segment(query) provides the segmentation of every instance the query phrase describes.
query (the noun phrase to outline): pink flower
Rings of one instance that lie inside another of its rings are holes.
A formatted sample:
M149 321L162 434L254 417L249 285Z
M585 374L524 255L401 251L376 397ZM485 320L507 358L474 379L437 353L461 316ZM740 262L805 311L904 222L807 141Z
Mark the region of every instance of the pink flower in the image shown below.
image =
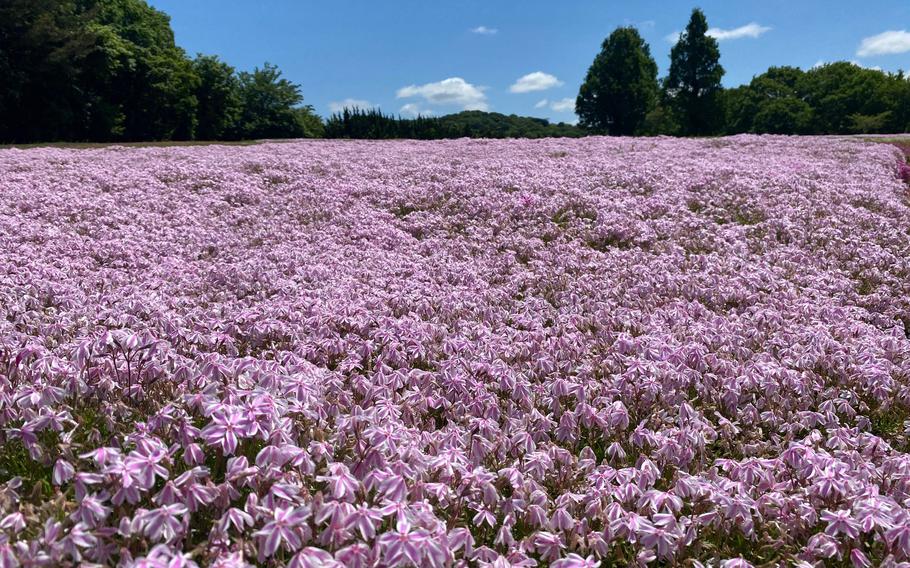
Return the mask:
M26 526L25 518L21 512L15 512L7 515L0 520L0 529L5 530L10 530L17 533L23 530Z
M266 557L274 555L280 545L289 551L294 552L300 549L303 543L300 528L309 516L305 509L292 507L278 507L272 513L272 517L261 530L254 533L260 540L260 554Z
M821 515L821 520L829 524L825 529L825 533L831 536L836 536L841 533L852 539L858 538L860 531L860 524L852 518L851 512L847 510L841 510L834 512L826 510Z
M854 568L871 568L872 564L869 560L865 553L859 549L855 548L850 551L850 561Z
M670 559L675 554L676 543L681 536L671 530L649 524L642 526L638 533L640 541L644 546L655 549L659 558Z
M596 560L593 556L583 557L575 553L571 553L564 558L555 561L550 565L554 568L600 568L601 562Z
M553 529L566 532L572 530L575 526L575 520L568 512L565 508L559 508L554 513L550 521L550 525Z
M187 513L187 508L181 505L175 504L173 505L165 505L153 510L141 510L136 514L135 519L145 534L155 541L169 542L184 530L180 517Z
M354 477L350 473L348 469L344 464L337 463L329 466L330 475L326 476L318 476L316 480L327 482L330 488L333 499L353 502L356 494L360 487L360 482Z
M910 556L910 516L905 515L903 522L897 524L893 527L887 530L885 534L886 539L892 548L898 550L905 556Z
M247 437L252 429L250 424L242 413L232 408L228 408L212 414L212 420L202 431L202 436L207 445L220 447L224 455L232 455L236 450L240 438Z
M404 532L391 532L382 534L378 537L377 541L383 552L384 558L386 563L391 566L397 566L409 563L415 566L420 566L421 559L423 555L421 547L426 540L427 536L424 531L419 530L412 532L408 531Z
M68 462L62 459L58 459L55 463L52 476L53 483L57 485L62 485L72 479L75 473L74 467Z
M752 564L740 557L739 558L727 559L720 562L720 568L754 568Z
M358 531L364 540L368 541L372 540L375 535L375 529L381 522L383 517L382 513L364 504L360 504L354 511L347 515L345 522L346 528Z

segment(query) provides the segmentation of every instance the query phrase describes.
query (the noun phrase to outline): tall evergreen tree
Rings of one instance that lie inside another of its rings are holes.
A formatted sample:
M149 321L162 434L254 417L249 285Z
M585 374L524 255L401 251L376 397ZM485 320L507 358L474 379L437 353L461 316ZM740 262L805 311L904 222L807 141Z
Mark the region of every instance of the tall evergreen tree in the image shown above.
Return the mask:
M654 108L658 96L657 66L646 43L634 27L619 27L603 42L601 51L595 58L587 73L576 100L576 113L579 117L581 126L589 130L614 135L630 135L639 131L648 112Z
M688 25L671 51L671 65L665 84L668 98L675 112L683 134L692 135L705 135L717 132L724 120L719 95L722 91L721 80L724 70L719 61L720 55L717 39L707 35L708 25L704 13L696 7L693 11Z

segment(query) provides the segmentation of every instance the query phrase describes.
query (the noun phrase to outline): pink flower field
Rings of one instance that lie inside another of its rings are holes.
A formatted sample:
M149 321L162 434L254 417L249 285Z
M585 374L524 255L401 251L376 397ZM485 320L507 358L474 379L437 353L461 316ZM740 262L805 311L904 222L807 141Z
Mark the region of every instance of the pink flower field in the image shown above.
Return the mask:
M722 139L618 139L410 142L326 141L162 148L0 150L0 566L386 566L597 567L638 565L717 566L909 566L910 557L910 193L900 177L898 149L849 139L746 136Z

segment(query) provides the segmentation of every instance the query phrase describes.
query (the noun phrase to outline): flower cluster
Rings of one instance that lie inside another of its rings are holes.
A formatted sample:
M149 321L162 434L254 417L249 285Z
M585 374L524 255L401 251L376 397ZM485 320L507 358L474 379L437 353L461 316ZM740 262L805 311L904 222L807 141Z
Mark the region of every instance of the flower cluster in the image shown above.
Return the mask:
M405 142L321 141L230 147L2 150L0 161L0 567L87 564L134 566L461 566L573 568L668 563L732 568L763 564L899 566L910 560L910 200L894 171L897 149L845 139L744 136L717 140L620 139Z

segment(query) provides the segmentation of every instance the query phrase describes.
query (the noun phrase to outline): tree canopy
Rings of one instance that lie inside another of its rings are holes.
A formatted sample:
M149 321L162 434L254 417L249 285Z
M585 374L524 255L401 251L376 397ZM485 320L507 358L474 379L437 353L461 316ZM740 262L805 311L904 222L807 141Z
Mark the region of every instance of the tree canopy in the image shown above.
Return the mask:
M671 50L669 73L665 81L665 89L670 106L676 113L678 122L684 134L695 135L713 134L721 126L719 96L722 89L721 80L725 72L720 63L720 53L717 40L707 34L708 26L704 13L699 9L694 9L687 26Z
M0 5L0 99L0 141L18 143L57 140L91 141L216 139L260 136L281 137L303 136L313 129L312 108L302 106L300 87L282 78L279 69L268 64L249 73L236 73L232 67L214 57L201 55L192 60L175 42L168 15L139 0L4 0Z
M902 73L891 74L864 68L850 62L834 62L805 71L792 67L773 67L761 75L755 76L749 84L726 91L723 96L725 111L726 133L833 134L902 132L910 128L910 83Z
M176 43L168 15L142 0L0 0L0 143L76 141L225 140L298 137L391 138L523 137L580 136L587 134L696 136L743 133L804 134L890 133L910 131L910 82L904 72L888 73L847 62L835 62L804 70L794 67L772 67L746 84L724 90L721 80L724 75L718 42L709 35L706 15L696 8L671 51L668 74L658 82L657 65L647 44L634 27L617 27L601 44L579 88L575 108L580 124L552 123L547 119L478 111L465 111L443 116L398 117L376 110L346 109L324 122L304 100L301 86L287 79L277 66L267 63L252 70L239 70L214 55L197 54L192 58Z
M467 137L482 138L511 138L576 137L584 135L584 131L572 125L563 123L553 124L544 119L480 111L465 111L439 117L402 118L384 114L378 109L346 108L328 118L325 127L325 138L338 138L393 139L397 138L438 139Z
M630 135L639 132L648 112L654 108L658 97L657 66L650 52L650 48L634 27L619 27L603 42L601 51L595 58L587 73L576 100L576 114L580 117L579 125L593 132L620 135Z

